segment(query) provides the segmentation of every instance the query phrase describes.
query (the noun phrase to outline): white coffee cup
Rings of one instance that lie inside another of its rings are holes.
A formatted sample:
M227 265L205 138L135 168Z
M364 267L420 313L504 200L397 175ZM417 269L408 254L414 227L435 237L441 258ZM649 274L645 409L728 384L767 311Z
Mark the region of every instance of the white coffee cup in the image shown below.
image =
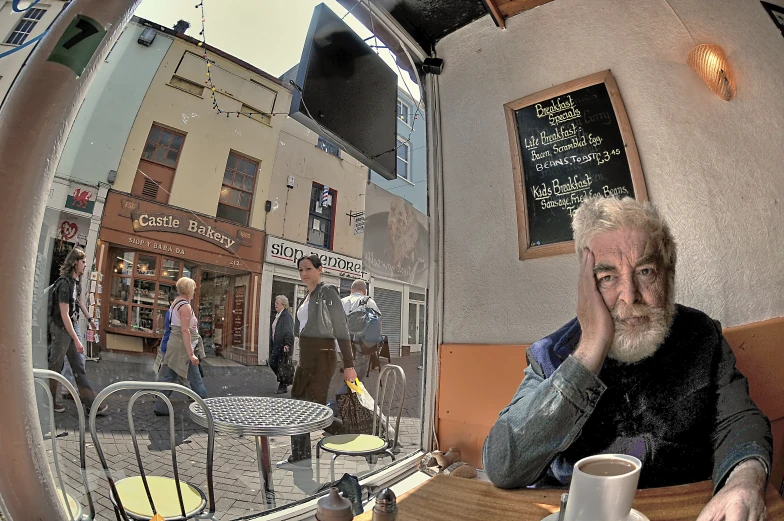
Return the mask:
M625 521L629 519L642 465L639 459L632 456L617 454L602 454L581 459L574 466L564 521Z

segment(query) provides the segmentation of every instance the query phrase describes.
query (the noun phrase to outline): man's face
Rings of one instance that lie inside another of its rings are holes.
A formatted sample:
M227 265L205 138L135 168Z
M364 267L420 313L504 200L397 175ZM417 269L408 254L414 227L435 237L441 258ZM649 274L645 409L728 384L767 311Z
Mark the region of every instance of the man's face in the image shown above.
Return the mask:
M673 311L672 294L668 274L663 267L661 254L647 232L633 229L622 229L600 234L591 241L591 249L595 258L594 270L598 289L613 318L615 327L615 337L608 356L624 362L635 362L653 354L665 338L671 324Z
M86 258L84 258L77 261L77 262L74 266L74 270L76 275L79 277L83 274L86 268Z

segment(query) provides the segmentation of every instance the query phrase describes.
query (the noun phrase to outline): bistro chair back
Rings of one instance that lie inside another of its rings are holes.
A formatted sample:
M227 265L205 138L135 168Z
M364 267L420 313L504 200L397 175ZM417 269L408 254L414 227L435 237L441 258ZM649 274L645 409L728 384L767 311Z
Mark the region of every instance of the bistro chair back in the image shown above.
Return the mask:
M406 377L402 368L396 365L388 364L381 370L377 383L373 407L374 411L371 435L363 434L344 434L326 437L319 441L316 447L317 467L317 475L320 469L319 461L320 451L324 450L333 454L330 466L331 480L335 481L334 470L334 464L337 457L341 455L366 457L369 463L374 462L377 455L389 455L394 462L394 450L396 449L399 435L399 428L406 392ZM398 385L400 385L399 405L395 408L394 404L398 394ZM393 408L396 412L394 427L392 429L392 418Z
M214 519L215 505L213 481L214 427L212 414L202 399L189 388L177 384L160 382L138 382L124 381L110 385L98 394L91 409L89 421L91 435L110 487L110 497L118 519L148 521L157 514L167 521L182 521L190 519ZM207 498L199 487L184 481L180 480L176 453L174 407L163 391L179 392L199 403L206 415L208 433L206 466ZM109 396L120 391L135 391L128 401L127 410L128 423L140 475L127 477L116 482L109 468L96 427L96 411ZM169 411L168 422L173 478L149 475L145 471L138 443L133 415L133 407L137 400L144 395L152 395L164 401Z
M33 369L35 384L41 386L48 400L49 422L49 434L52 445L52 452L58 496L71 521L92 521L95 516L94 506L88 484L86 469L85 444L85 418L84 409L77 391L71 383L60 374L53 371L41 369ZM79 444L80 466L83 490L88 502L89 513L84 513L80 502L67 493L59 462L55 432L54 401L49 385L49 380L53 380L63 385L73 398L76 405L79 427Z

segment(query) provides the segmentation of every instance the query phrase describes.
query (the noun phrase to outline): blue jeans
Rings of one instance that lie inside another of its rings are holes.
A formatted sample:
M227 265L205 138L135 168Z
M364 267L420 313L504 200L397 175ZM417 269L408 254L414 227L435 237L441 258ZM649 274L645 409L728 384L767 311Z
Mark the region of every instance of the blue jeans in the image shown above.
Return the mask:
M67 356L64 360L64 365L61 374L76 388L76 382L69 362ZM86 355L84 353L80 353L76 352L77 356L81 359L81 365L85 366ZM79 329L78 323L74 323L73 326L76 334L78 338L83 339ZM64 395L67 391L63 388Z
M197 366L189 364L188 371L188 382L193 391L202 398L207 398L208 394L203 382L201 375ZM178 374L167 366L163 365L158 374L156 381L170 383L178 383L181 379ZM156 399L154 407L155 412L164 415L170 414L166 405L161 399ZM168 397L171 395L171 391L162 391L164 395Z

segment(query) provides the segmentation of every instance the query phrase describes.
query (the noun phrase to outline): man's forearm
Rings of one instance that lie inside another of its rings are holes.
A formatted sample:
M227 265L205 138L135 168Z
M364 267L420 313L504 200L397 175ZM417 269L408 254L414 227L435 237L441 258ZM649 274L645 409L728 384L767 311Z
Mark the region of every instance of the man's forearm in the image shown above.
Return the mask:
M576 358L568 357L549 379L544 379L528 367L525 372L525 379L510 405L502 413L486 439L483 451L484 467L488 476L495 485L504 488L515 488L530 485L542 476L553 459L571 445L577 437L606 387L585 367Z

